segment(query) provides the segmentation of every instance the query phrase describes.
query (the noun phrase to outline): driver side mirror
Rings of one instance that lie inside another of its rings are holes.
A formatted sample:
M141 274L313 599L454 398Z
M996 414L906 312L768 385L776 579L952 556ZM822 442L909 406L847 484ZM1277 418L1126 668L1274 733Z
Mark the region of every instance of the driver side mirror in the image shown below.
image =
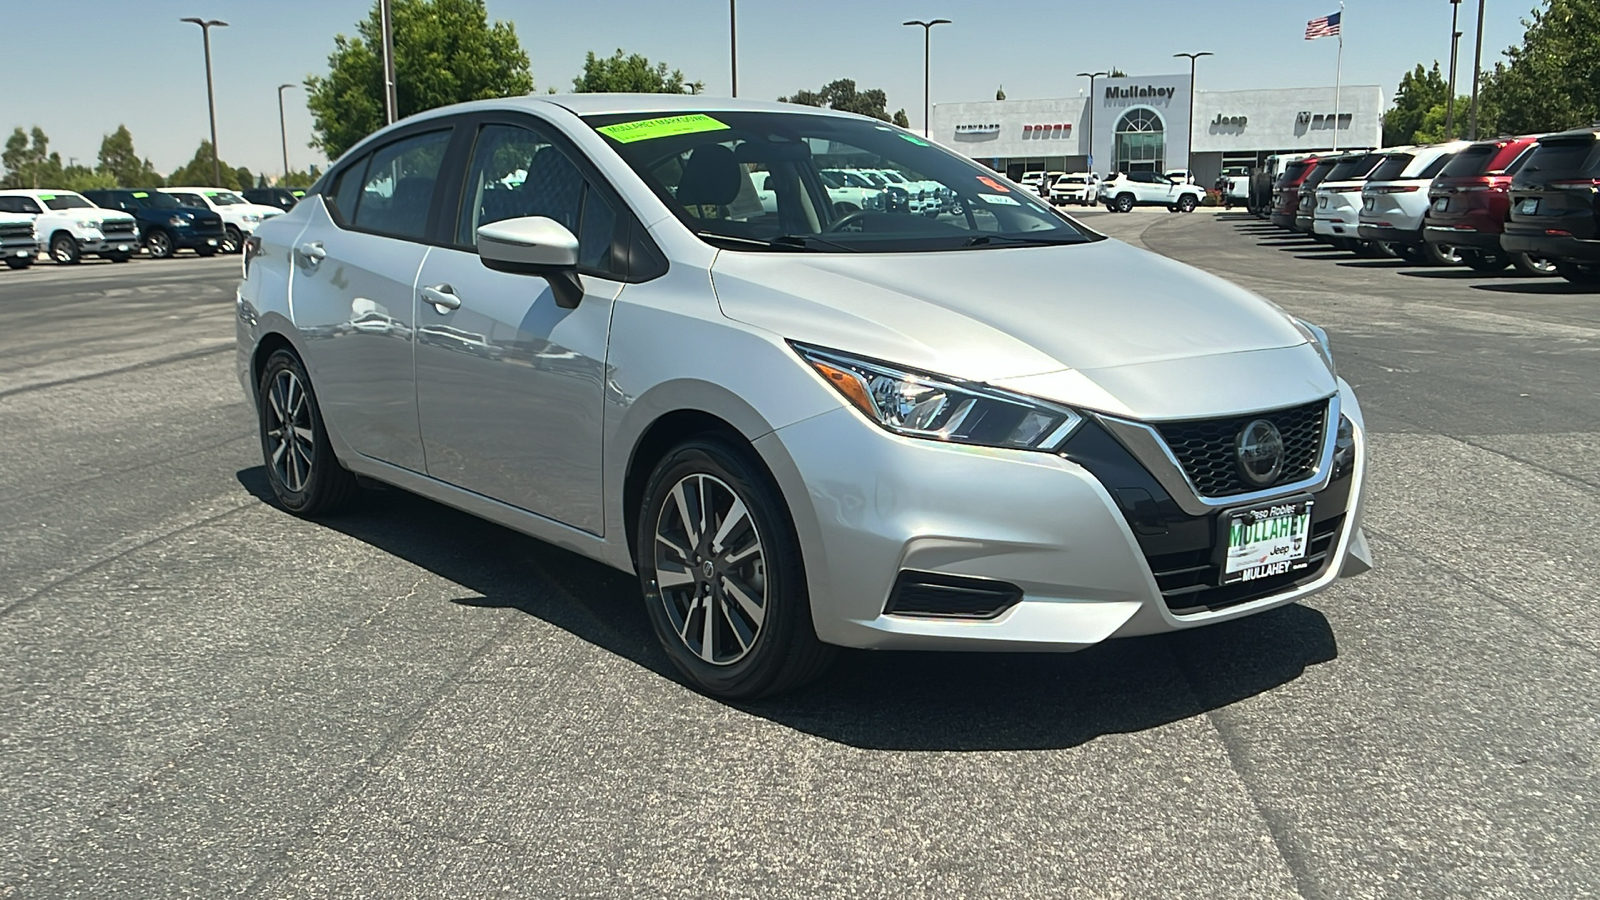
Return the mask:
M543 277L550 283L557 305L568 310L577 307L584 291L576 271L578 256L578 239L564 226L548 217L515 217L483 225L477 229L478 251L483 265L497 271Z

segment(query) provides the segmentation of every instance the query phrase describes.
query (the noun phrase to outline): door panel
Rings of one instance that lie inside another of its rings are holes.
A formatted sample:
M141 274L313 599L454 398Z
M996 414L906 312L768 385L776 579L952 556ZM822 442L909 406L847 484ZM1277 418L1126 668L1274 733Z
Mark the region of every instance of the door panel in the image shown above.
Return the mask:
M424 471L417 421L412 373L415 280L428 248L418 243L341 229L319 202L292 252L291 307L319 403L327 424L357 453L416 471Z
M601 532L601 436L605 354L612 306L623 285L618 282L581 275L586 293L576 309L559 308L548 282L541 277L497 272L484 267L475 252L435 248L424 264L417 287L455 296L459 308L419 301L416 354L417 398L429 476L597 534Z

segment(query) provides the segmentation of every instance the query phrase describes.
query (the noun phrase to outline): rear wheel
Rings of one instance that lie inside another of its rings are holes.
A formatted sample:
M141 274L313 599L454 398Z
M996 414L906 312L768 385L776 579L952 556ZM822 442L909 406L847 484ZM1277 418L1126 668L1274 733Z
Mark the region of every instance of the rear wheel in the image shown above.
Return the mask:
M114 263L127 263L131 258L132 254L125 252L106 253L104 257Z
M218 251L218 247L213 245L199 245L194 248L197 255L201 257L210 257L215 255Z
M1124 193L1115 197L1112 204L1113 211L1123 213L1130 213L1134 207L1135 199L1133 195L1128 193Z
M1575 284L1590 286L1600 286L1600 264L1582 264L1564 260L1559 260L1554 263L1556 270L1562 277Z
M1521 252L1510 253L1510 261L1519 273L1529 276L1550 276L1558 274L1555 262L1547 258L1534 256Z
M1493 274L1501 271L1510 265L1511 261L1506 254L1496 251L1483 251L1465 251L1461 252L1461 258L1464 263L1475 271L1484 274Z
M1421 263L1426 260L1420 248L1405 244L1393 243L1388 245L1393 255L1409 263Z
M1382 259L1395 257L1395 253L1391 246L1383 242L1368 240L1358 240L1355 250L1358 256L1371 259Z
M81 253L75 238L66 233L59 233L53 237L50 246L51 256L56 263L62 265L77 265L81 259Z
M257 390L258 421L263 456L273 494L284 508L298 515L307 516L333 512L349 504L357 493L356 477L341 465L333 452L308 375L297 356L286 350L277 350L269 357Z
M1425 242L1423 246L1426 260L1433 265L1446 266L1458 266L1464 263L1459 249L1450 245L1431 242Z
M750 699L793 689L821 675L835 651L816 638L798 541L781 495L749 450L723 438L708 437L689 441L668 453L656 467L644 492L636 536L636 564L649 617L659 640L675 666L700 689L725 699Z

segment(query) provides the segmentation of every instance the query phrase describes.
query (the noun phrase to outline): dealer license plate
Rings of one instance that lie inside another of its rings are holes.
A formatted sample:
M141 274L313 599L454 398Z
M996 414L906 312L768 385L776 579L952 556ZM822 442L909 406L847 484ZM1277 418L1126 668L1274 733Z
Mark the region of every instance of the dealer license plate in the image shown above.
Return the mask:
M1447 211L1449 204L1449 197L1438 197L1433 202L1433 208L1437 211Z
M1532 215L1537 213L1539 201L1539 198L1529 198L1521 201L1519 208L1519 213L1525 215Z
M1310 543L1312 498L1286 499L1269 505L1232 511L1221 517L1227 551L1219 584L1228 585L1306 570L1309 564L1306 559Z

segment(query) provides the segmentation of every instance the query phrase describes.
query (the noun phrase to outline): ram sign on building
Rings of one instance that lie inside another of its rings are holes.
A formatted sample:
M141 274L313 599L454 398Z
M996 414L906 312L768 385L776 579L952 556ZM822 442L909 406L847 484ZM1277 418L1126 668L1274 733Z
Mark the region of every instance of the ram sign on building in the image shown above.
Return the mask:
M1380 147L1383 94L1377 85L1345 85L1335 98L1335 87L1295 88L1236 91L1195 91L1191 133L1189 74L1095 79L1093 95L1046 99L943 103L933 106L932 133L936 140L1015 178L1029 170L1113 172L1192 170L1200 184L1210 184L1225 166L1253 166L1272 153Z

